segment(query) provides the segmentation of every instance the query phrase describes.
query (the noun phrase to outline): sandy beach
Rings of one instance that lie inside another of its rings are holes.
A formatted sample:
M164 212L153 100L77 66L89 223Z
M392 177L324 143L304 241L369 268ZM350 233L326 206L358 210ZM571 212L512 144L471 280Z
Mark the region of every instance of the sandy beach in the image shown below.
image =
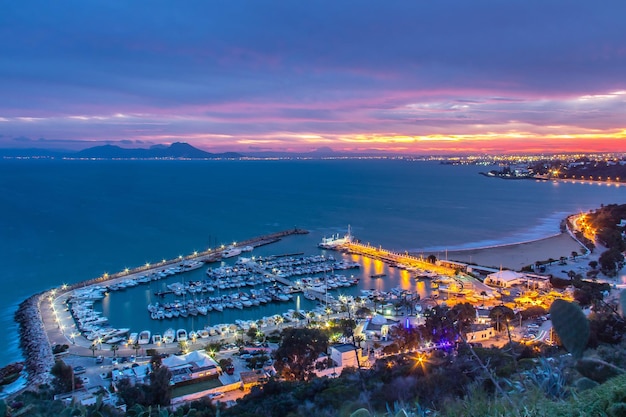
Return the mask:
M551 258L557 260L564 256L570 258L573 250L581 254L585 252L585 248L567 233L561 233L561 234L539 240L528 242L485 248L472 249L457 251L440 252L432 253L424 253L424 258L432 254L439 259L446 259L457 261L477 264L483 266L498 268L506 268L515 270L519 270L526 265L533 265L538 261L542 261Z

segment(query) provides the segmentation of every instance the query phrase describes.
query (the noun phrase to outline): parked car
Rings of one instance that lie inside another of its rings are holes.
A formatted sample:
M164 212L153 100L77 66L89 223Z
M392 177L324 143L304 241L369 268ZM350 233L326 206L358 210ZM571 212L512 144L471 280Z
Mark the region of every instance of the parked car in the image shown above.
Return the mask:
M95 363L98 364L102 364L104 360L103 356L101 355L100 355L96 357Z
M74 374L77 375L82 374L86 372L86 369L82 366L77 366L73 368Z

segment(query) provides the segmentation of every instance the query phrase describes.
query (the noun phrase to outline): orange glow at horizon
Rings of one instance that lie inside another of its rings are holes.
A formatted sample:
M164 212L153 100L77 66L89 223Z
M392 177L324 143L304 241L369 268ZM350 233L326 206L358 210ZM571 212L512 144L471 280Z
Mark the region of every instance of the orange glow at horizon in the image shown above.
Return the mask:
M525 131L488 132L472 134L441 134L415 135L367 133L351 134L316 134L312 133L290 134L277 133L276 136L269 134L241 139L234 138L227 146L240 145L266 147L278 146L283 149L296 150L309 149L313 146L329 146L336 151L356 151L363 149L393 152L470 152L475 151L500 153L523 152L617 152L626 151L626 128L609 132L555 133L536 133ZM546 128L552 131L557 127L551 126Z

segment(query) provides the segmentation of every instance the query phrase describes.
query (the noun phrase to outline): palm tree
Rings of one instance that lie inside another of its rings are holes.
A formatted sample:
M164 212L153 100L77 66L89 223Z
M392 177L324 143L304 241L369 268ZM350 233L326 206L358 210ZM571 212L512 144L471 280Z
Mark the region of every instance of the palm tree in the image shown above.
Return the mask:
M503 305L500 305L493 308L490 312L489 317L497 323L495 327L498 332L502 330L501 325L501 320L504 319L507 325L508 330L508 321L514 318L515 314L512 309Z
M139 355L138 354L138 352L141 348L141 345L137 342L139 341L135 341L132 347L135 351L135 356Z
M89 348L92 352L92 357L95 357L95 351L98 350L97 345L94 343L93 342Z
M576 257L579 255L577 251L573 251L572 250L571 255L574 260L576 260Z
M315 319L315 312L311 311L308 311L306 314L308 321L310 322Z
M281 328L281 324L284 322L284 318L282 316L278 315L277 315L275 320L279 329Z
M116 352L119 348L119 345L115 344L112 344L110 348L113 353L113 357L116 357Z
M481 295L483 300L482 302L482 306L484 306L485 302L485 298L487 295L486 290L485 292L484 290L480 292L480 296Z

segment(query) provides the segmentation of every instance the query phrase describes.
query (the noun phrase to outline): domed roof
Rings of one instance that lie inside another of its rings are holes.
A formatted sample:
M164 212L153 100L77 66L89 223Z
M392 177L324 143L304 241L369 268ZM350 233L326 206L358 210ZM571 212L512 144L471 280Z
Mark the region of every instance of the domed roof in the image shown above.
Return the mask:
M378 325L382 325L387 323L387 319L383 316L381 315L377 315L373 317L371 321L372 323Z

